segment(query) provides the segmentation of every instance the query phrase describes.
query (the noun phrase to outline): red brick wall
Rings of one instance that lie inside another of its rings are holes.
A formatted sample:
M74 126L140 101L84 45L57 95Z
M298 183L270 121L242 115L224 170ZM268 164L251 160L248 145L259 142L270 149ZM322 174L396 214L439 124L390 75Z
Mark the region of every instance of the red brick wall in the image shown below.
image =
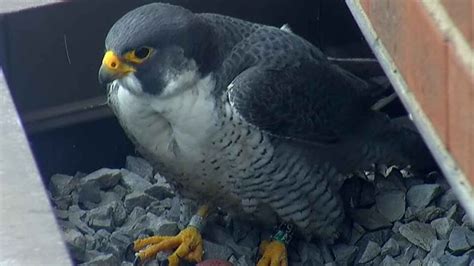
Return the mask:
M474 0L441 0L443 12L447 13L449 18L460 32L465 42L471 49L470 53L459 53L449 36L444 34L437 22L421 0L405 0L401 1L385 0L360 0L362 6L379 38L391 56L425 113L431 121L438 135L466 175L470 177L471 184L474 184L474 76L472 52L474 48L474 28L473 24ZM471 59L471 65L465 63Z

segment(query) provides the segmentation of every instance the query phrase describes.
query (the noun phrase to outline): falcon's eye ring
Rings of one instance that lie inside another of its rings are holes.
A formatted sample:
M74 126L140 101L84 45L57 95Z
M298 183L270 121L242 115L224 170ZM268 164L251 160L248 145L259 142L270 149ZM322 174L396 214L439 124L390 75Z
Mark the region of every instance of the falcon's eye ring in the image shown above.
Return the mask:
M131 50L124 54L123 58L128 61L136 64L140 64L142 63L150 57L154 49L150 47L144 46L142 46L137 49Z
M142 47L134 51L134 56L139 59L144 59L148 57L151 51L150 52L150 48L146 47Z

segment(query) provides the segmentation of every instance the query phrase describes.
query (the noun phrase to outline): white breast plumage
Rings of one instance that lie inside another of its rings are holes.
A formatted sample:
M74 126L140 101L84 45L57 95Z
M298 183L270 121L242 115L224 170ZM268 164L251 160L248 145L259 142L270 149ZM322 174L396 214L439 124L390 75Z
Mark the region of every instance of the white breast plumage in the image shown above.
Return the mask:
M211 135L215 134L218 113L214 111L216 104L214 98L211 94L216 81L210 75L194 82L189 82L190 74L179 77L168 85L161 96L156 96L145 93L133 93L118 84L118 88L114 105L116 109L117 115L128 132L138 143L142 147L162 161L171 160L175 161L199 159ZM184 88L182 87L194 83L192 87ZM168 93L175 90L177 93Z

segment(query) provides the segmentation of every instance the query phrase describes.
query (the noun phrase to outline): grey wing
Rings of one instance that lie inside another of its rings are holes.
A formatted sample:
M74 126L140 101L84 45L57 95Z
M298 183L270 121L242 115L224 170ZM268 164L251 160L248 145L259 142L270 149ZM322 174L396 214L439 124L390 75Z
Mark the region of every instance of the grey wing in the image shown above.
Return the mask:
M227 91L230 103L240 116L248 123L260 129L277 136L324 144L329 144L337 142L352 130L369 111L370 107L370 101L366 96L367 84L349 73L324 60L318 60L310 57L304 58L300 57L297 62L293 62L282 67L263 64L250 67L238 75L232 82Z

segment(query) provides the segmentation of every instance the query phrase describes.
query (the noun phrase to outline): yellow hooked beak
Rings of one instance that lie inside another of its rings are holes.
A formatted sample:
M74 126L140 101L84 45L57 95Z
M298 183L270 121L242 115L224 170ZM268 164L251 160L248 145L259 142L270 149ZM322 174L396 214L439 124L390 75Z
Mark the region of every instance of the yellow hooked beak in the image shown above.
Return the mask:
M99 72L99 82L103 84L105 83L109 83L117 79L120 79L128 74L137 71L134 67L126 63L118 56L112 51L107 51L104 56L102 62Z

